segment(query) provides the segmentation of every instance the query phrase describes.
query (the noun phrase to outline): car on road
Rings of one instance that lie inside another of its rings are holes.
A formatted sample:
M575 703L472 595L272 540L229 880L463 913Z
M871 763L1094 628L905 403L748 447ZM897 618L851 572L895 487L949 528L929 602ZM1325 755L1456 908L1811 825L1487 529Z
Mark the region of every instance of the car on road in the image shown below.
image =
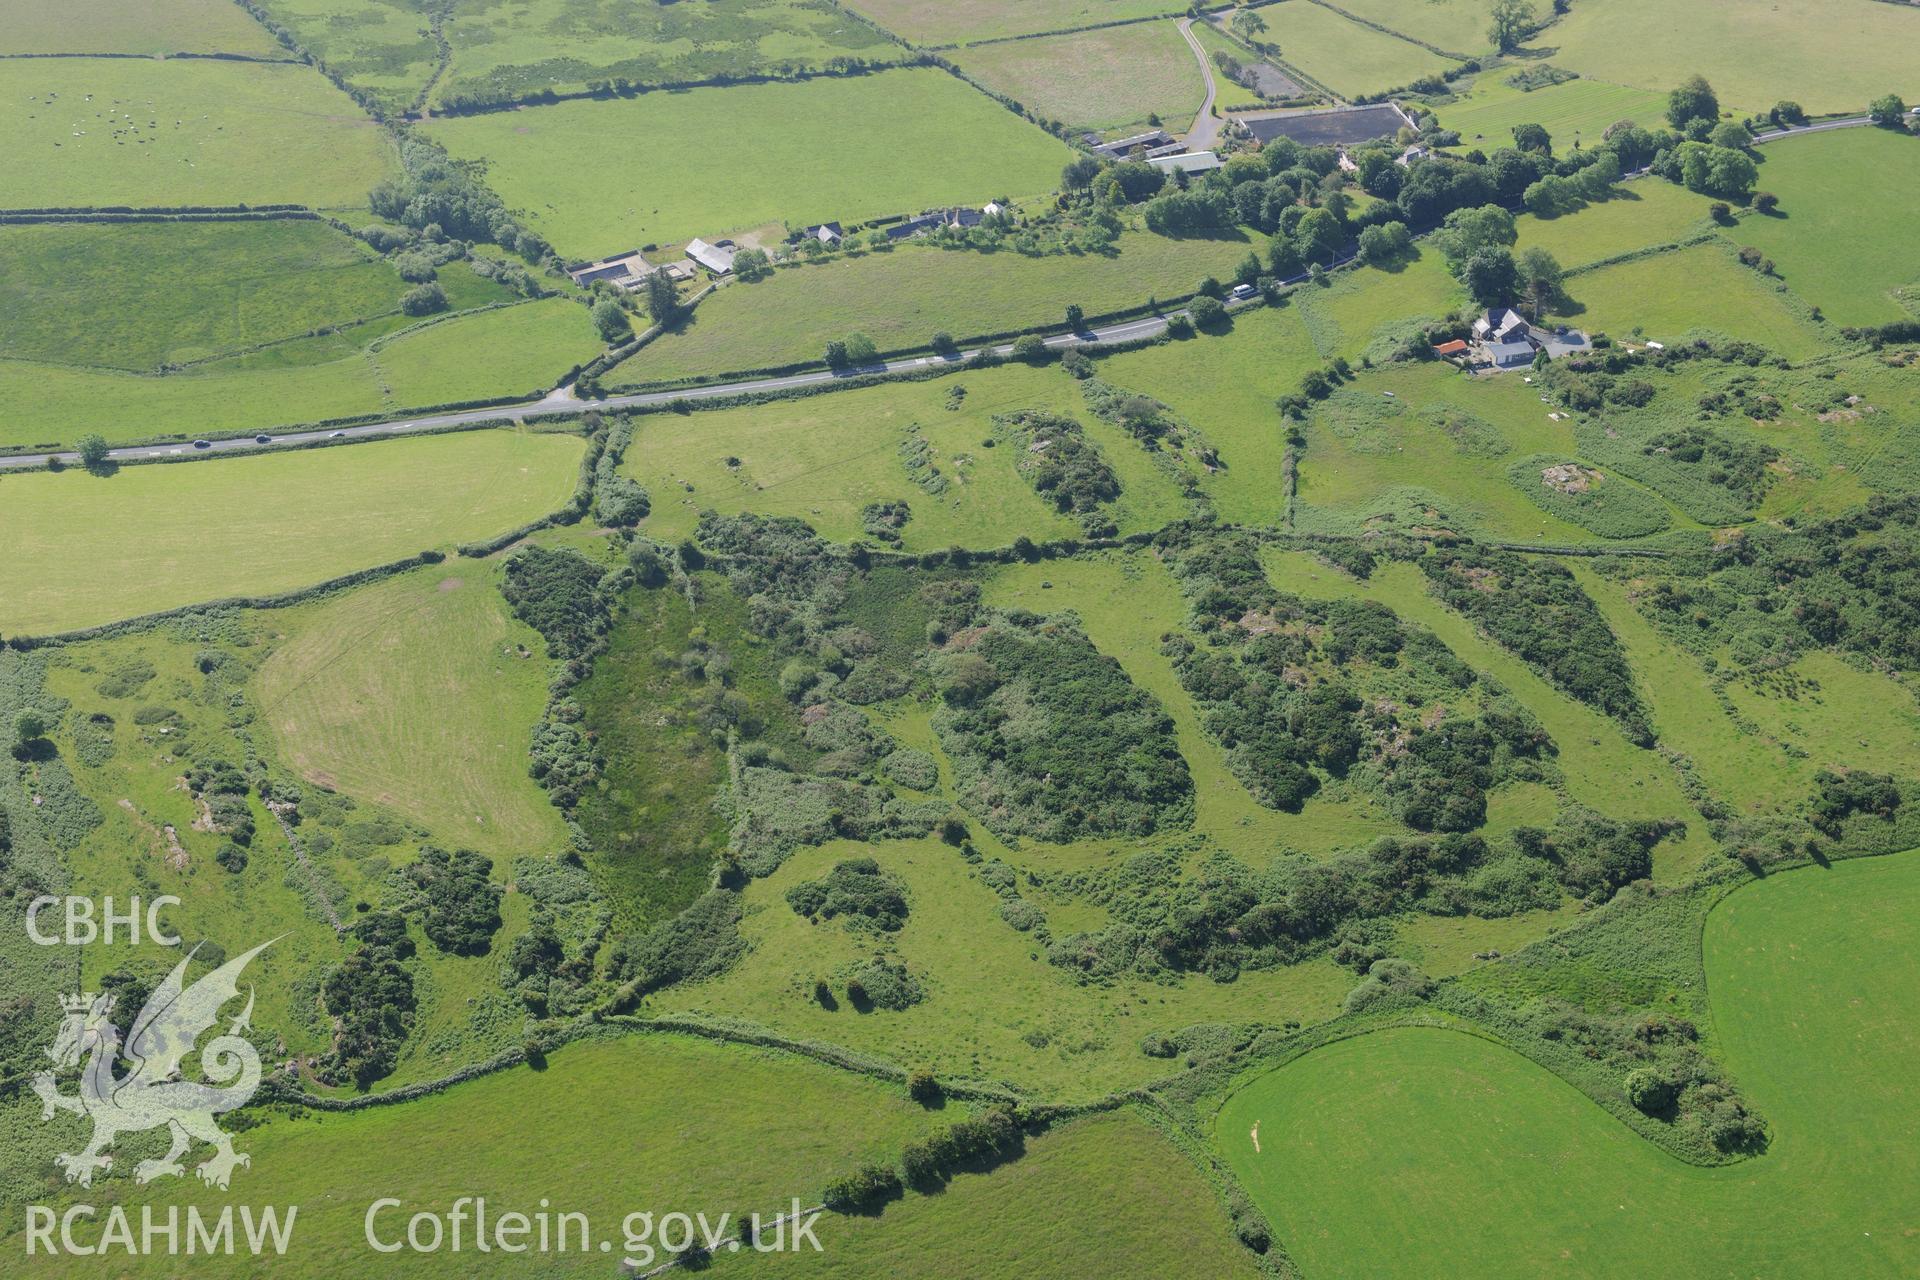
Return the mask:
M254 437L255 442L261 444L267 444L272 442L272 436L265 434L259 434Z
M203 439L193 441L193 447L196 449L209 449L213 446L210 441Z
M1254 286L1247 284L1238 284L1230 292L1230 298L1235 301L1243 301L1254 296L1257 291Z
M348 434L344 431L335 431L329 434L329 439L335 439L344 438Z

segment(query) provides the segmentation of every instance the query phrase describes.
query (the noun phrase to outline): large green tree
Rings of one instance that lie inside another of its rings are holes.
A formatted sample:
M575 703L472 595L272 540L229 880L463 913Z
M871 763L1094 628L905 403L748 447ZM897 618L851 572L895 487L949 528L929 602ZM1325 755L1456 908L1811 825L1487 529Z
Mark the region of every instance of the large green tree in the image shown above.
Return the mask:
M1696 73L1670 92L1667 113L1668 120L1676 129L1683 129L1696 118L1715 122L1719 116L1718 99L1709 83Z
M1491 12L1491 24L1488 31L1488 40L1502 52L1512 51L1537 25L1537 16L1533 7L1524 0L1494 0Z

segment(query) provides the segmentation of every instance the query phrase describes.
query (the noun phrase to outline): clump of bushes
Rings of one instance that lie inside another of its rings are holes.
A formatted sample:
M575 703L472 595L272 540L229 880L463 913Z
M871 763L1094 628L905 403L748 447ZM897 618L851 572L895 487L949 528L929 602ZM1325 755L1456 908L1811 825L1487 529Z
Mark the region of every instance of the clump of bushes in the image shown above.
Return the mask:
M813 920L846 917L851 924L883 932L896 932L905 924L909 911L903 882L882 870L873 858L861 858L840 862L822 879L801 882L787 891L787 901L794 911Z
M516 615L546 638L550 657L576 657L591 647L609 626L609 611L598 587L603 576L602 569L574 551L533 545L519 551L506 563L502 591Z
M907 1145L902 1152L902 1165L908 1183L920 1188L934 1188L946 1182L957 1171L990 1167L1023 1153L1025 1132L1017 1112L1011 1106L1001 1105L990 1108L977 1117L963 1120Z
M362 1088L391 1073L414 1022L416 999L412 976L405 964L416 952L401 914L381 910L364 916L347 933L358 944L355 951L326 977L321 992L323 1007L339 1023L335 1046L321 1074L333 1082L350 1081Z
M491 860L471 850L447 851L430 846L422 849L418 858L405 870L405 877L418 892L423 931L441 952L459 955L480 955L489 949L492 936L502 924L498 906L504 890L490 881Z
M853 1172L829 1182L821 1193L822 1203L831 1211L843 1214L871 1213L902 1194L902 1185L899 1173L888 1165L868 1164Z

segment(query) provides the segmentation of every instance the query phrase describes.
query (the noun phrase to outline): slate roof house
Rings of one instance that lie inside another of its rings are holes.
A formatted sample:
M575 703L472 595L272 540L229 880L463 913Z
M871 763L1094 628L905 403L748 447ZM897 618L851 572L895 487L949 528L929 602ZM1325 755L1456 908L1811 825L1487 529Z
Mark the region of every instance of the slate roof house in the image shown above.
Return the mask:
M1497 308L1489 310L1474 322L1473 333L1476 340L1490 344L1500 343L1525 342L1530 333L1530 327L1524 319L1511 309Z

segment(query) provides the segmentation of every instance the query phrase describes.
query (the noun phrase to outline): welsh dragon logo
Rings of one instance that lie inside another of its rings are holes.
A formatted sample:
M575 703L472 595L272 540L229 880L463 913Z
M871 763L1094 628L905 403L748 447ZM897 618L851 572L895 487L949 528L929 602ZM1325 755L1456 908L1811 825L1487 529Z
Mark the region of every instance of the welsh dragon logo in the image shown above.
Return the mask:
M204 1182L225 1190L236 1167L250 1165L250 1157L234 1150L231 1138L216 1125L214 1117L245 1105L260 1084L261 1064L255 1047L241 1034L248 1028L254 1001L251 988L244 1008L225 1033L207 1042L198 1062L207 1082L180 1079L181 1063L230 1000L237 998L240 972L271 940L223 964L188 987L184 982L191 951L150 996L130 1026L123 1051L119 1031L111 1020L112 994L62 996L64 1019L48 1054L57 1070L40 1072L32 1082L47 1120L59 1109L91 1118L95 1129L83 1152L55 1156L68 1181L90 1187L95 1173L110 1170L113 1159L107 1152L119 1134L165 1126L171 1130L171 1147L163 1158L140 1161L133 1174L138 1184L184 1172L180 1159L196 1141L213 1145L215 1153L195 1170ZM57 1092L56 1073L81 1066L78 1094L71 1096ZM132 1066L124 1076L117 1072L122 1057Z

